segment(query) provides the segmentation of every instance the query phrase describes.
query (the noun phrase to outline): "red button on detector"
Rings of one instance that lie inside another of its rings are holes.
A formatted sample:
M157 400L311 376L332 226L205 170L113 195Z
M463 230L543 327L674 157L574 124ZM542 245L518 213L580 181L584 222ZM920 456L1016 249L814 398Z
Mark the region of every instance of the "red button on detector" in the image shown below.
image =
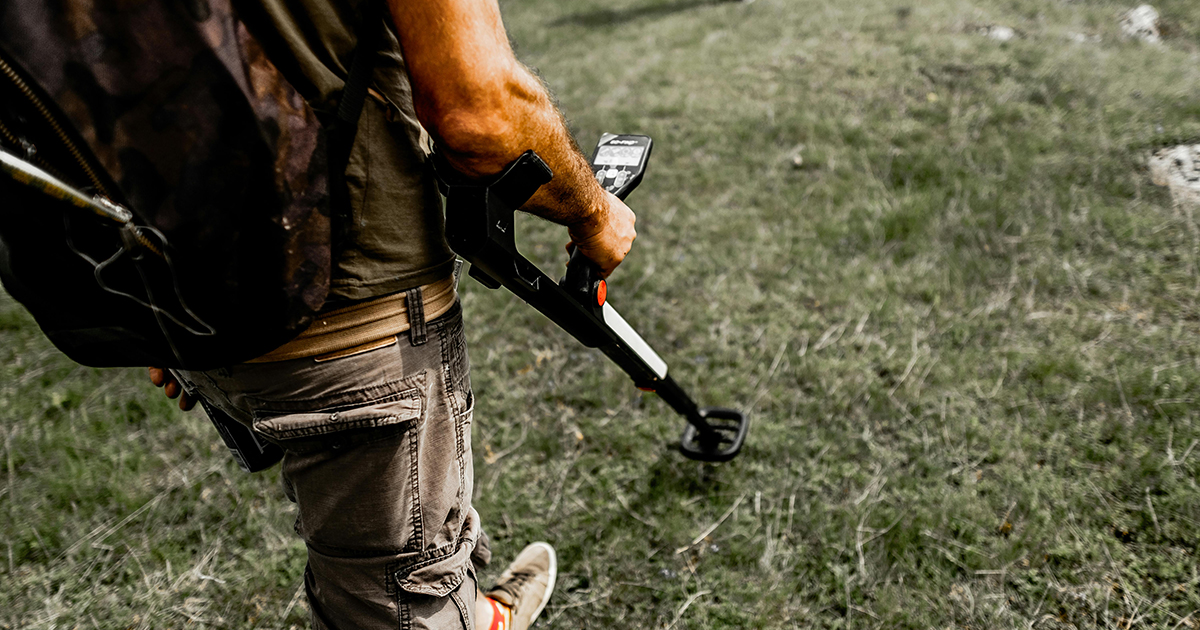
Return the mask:
M596 295L597 305L602 306L605 304L607 295L607 286L605 280L600 280L597 288Z

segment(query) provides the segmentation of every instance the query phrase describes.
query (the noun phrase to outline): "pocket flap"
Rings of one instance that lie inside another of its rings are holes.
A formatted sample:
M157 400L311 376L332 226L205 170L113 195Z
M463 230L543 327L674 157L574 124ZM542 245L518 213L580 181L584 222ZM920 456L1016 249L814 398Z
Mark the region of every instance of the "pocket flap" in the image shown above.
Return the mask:
M280 441L324 436L337 432L395 426L413 423L421 417L423 412L423 400L417 388L398 393L388 401L355 408L334 408L315 412L274 414L269 410L260 410L255 413L254 429L272 439Z
M443 597L458 587L466 575L473 546L457 540L457 545L451 554L440 553L451 549L448 545L432 552L423 554L427 559L397 571L394 576L399 587L410 594Z

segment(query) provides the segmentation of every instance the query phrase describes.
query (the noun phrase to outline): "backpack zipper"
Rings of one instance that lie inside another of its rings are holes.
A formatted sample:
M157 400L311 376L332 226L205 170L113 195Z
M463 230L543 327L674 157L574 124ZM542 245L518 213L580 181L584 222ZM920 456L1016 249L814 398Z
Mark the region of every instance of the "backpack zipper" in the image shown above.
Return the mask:
M0 139L15 148L26 148L26 154L25 159L38 166L57 178L65 181L69 179L40 155L37 154L36 147L30 143L18 137L5 126L2 120L0 120Z
M3 123L0 119L0 138L14 147L21 146L21 143L17 137L9 131L7 127Z
M60 181L54 181L54 176L63 179L60 173L37 155L32 158L44 165L50 178L29 170L17 168L11 164L5 164L5 170L10 172L25 171L17 178L28 183L35 183L42 190L82 208L87 208L98 214L122 225L123 233L133 240L126 246L139 245L160 258L165 257L162 249L138 230L133 222L134 215L122 205L114 202L110 190L85 157L83 152L59 123L55 116L0 53L0 74L7 78L37 111L91 183L96 193L90 201L78 191ZM24 144L0 122L0 135L15 146Z
M83 153L64 130L46 105L37 97L33 91L10 65L0 55L0 72L25 96L28 101L41 116L79 166L98 193L111 200L112 196ZM2 129L0 133L18 146L22 144L6 129Z

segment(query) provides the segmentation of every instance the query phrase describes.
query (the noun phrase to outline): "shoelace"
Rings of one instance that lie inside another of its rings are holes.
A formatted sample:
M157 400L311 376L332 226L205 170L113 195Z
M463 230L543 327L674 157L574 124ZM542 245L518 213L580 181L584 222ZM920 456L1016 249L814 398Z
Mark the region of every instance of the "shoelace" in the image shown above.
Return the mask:
M511 574L509 578L495 587L494 590L502 590L510 594L514 609L521 597L523 588L527 582L536 577L536 573L525 571L519 571Z

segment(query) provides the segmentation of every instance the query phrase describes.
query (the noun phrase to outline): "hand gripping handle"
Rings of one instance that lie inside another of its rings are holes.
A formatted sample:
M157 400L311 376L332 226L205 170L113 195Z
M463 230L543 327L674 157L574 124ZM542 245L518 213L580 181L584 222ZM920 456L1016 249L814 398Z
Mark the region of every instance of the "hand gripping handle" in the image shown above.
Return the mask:
M607 285L605 280L601 277L599 267L593 261L586 257L578 247L572 245L570 249L570 255L565 274L559 281L560 286L583 306L602 319L602 308L607 299Z

